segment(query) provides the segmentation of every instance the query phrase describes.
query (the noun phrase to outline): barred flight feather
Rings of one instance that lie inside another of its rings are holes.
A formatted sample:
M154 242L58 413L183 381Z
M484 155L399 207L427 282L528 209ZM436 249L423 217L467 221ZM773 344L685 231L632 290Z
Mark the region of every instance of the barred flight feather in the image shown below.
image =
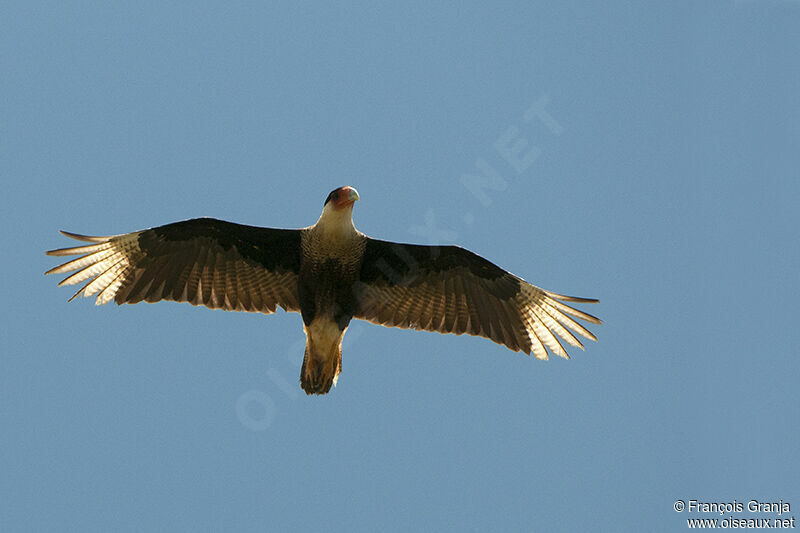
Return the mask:
M571 317L597 324L601 323L597 318L571 307L564 302L593 303L597 300L567 296L543 290L499 268L473 253L458 247L447 246L433 247L392 243L370 239L367 246L359 289L360 308L354 317L388 326L486 337L513 350L531 354L540 359L548 359L548 352L569 359L562 340L571 346L584 349L576 334L596 341L595 336ZM380 268L371 266L380 261Z
M296 282L296 273L289 268L276 268L272 272L262 264L239 253L238 247L192 231L194 220L154 229L106 237L92 237L61 231L66 236L94 244L48 251L48 255L59 256L80 255L47 271L46 275L73 272L58 285L84 284L69 300L81 295L88 297L96 296L95 304L102 305L114 300L119 304L170 300L230 310L270 313L275 312L278 306L291 311L299 310ZM158 233L168 227L179 234L181 239L170 233ZM235 243L243 247L249 244Z

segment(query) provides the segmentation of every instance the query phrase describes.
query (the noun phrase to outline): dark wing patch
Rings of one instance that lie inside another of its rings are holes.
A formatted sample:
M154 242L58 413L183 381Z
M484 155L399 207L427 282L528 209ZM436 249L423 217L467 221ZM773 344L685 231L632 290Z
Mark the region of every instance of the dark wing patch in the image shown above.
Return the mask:
M366 245L359 281L356 285L358 308L356 318L387 326L460 334L483 336L516 351L533 352L537 358L547 359L547 349L563 357L569 357L558 338L576 347L584 348L572 332L593 340L595 336L574 319L600 324L599 319L569 306L563 302L594 303L598 300L563 296L534 286L468 250L454 246L429 246L405 244L369 239Z
M133 233L106 237L89 237L63 232L66 236L92 243L91 245L48 251L49 256L82 255L78 258L50 270L46 274L76 271L58 285L86 283L72 298L82 293L87 297L97 294L96 304L101 305L113 300L119 304L169 300L229 310L271 313L279 306L288 311L299 311L297 283L300 261L300 230L275 229L241 225L209 218L201 218L174 223Z

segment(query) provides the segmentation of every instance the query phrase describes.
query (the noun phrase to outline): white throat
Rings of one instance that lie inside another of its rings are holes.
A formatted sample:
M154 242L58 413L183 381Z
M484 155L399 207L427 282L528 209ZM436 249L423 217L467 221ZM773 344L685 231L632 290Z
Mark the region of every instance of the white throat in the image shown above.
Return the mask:
M358 234L352 219L353 206L351 205L342 209L336 209L331 203L327 203L324 207L319 219L311 229L321 238L327 241L333 241L350 240Z

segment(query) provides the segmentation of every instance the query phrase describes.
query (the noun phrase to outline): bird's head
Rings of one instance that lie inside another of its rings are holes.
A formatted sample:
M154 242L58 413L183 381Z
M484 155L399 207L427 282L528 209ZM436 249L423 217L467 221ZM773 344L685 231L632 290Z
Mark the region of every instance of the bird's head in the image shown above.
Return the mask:
M354 202L358 200L359 196L355 188L349 186L345 186L333 190L328 196L325 202L322 213L316 224L319 230L333 238L343 235L355 233L355 228L352 219L353 208Z
M329 207L334 210L341 210L351 208L355 201L359 200L359 195L355 188L348 186L344 186L331 191L331 192L326 199L324 206L326 209Z

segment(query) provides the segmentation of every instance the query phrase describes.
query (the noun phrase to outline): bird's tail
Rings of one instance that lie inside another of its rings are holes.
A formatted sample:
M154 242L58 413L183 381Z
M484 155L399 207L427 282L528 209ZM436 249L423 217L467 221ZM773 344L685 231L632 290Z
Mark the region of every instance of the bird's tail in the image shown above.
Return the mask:
M321 354L317 351L310 349L310 343L307 342L300 377L301 388L308 394L325 394L329 392L332 386L335 386L341 371L342 360L340 343L336 343L333 349L328 353Z

